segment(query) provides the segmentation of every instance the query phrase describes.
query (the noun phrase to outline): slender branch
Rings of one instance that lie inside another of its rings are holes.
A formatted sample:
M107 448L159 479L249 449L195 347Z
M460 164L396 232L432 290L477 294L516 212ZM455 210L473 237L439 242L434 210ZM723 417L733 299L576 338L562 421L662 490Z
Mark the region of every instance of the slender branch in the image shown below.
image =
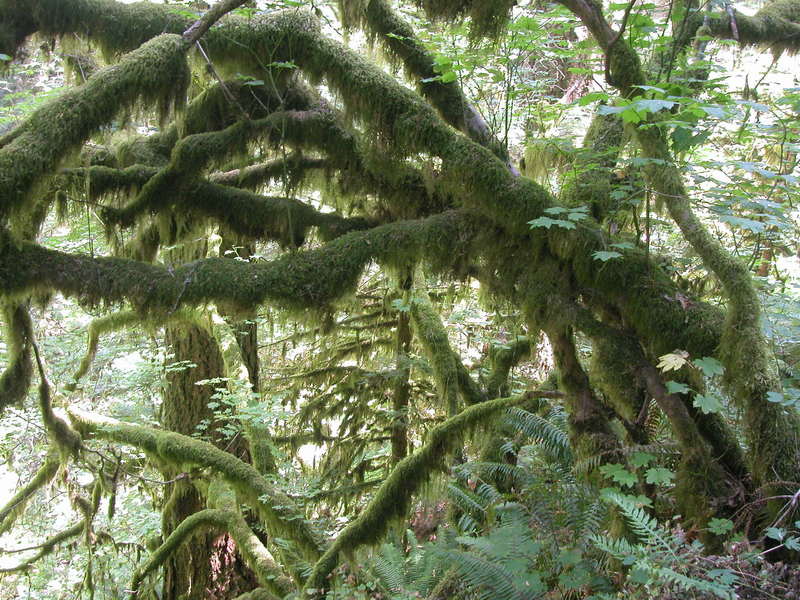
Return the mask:
M248 0L224 0L216 5L208 11L188 29L183 34L183 38L190 44L194 44L219 20L228 13L244 4Z

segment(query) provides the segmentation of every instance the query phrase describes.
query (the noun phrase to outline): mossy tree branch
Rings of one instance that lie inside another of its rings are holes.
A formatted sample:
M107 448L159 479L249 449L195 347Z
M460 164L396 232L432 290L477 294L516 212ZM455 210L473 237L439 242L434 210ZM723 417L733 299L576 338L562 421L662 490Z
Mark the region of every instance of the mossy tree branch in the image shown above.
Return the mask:
M32 325L26 301L18 301L6 300L1 303L3 319L5 322L6 344L8 356L6 368L0 376L0 414L7 407L15 404L19 404L24 400L31 385L33 370L33 364L31 355Z
M316 563L306 585L306 591L310 594L322 595L329 586L327 579L335 567L341 552L354 552L359 546L378 542L388 530L390 523L395 519L405 515L410 499L435 470L443 467L442 460L450 450L457 446L464 431L488 420L499 411L538 397L562 397L563 393L550 391L531 391L518 396L487 401L467 408L431 430L423 446L397 464L388 477L380 486L363 512L343 530Z
M71 410L70 416L75 428L84 435L134 446L166 463L178 466L193 465L211 469L225 480L243 500L255 509L271 534L293 541L301 553L309 560L316 560L320 554L320 546L316 535L300 513L296 509L292 500L262 477L254 467L209 443L176 433L125 423L86 412Z
M685 238L702 259L704 264L722 283L730 303L727 313L719 350L734 399L745 412L745 428L749 439L751 468L756 484L762 484L774 475L783 480L797 480L798 470L797 456L800 451L800 414L786 412L779 406L767 400L767 393L778 389L779 384L760 325L761 309L755 288L746 265L726 251L720 242L714 238L694 212L681 175L673 159L661 129L649 121L633 127L636 140L648 161L644 169L647 182L659 195ZM606 21L601 8L592 0L561 0L590 30L607 55L607 61L615 74L613 83L623 95L629 95L636 86L647 82L635 53L626 41L614 33Z
M21 206L37 183L45 176L53 172L64 158L115 117L138 104L159 107L163 113L182 101L189 77L185 56L187 45L179 36L162 35L152 40L123 58L118 64L99 71L82 86L69 91L42 106L13 131L13 138L0 148L0 218L7 217L10 211Z
M17 517L23 513L28 502L35 493L49 483L55 476L61 464L60 453L56 445L52 444L46 453L44 461L32 479L15 493L12 497L0 510L0 534L9 531Z
M742 45L757 45L769 49L776 55L786 52L794 54L800 51L800 3L795 0L774 0L769 2L753 16L746 15L738 11L733 11L733 17L727 14L715 15L710 16L706 25L708 33L715 37L723 39L735 39Z
M18 244L0 238L0 286L6 294L17 295L39 290L54 290L94 302L105 301L111 303L128 301L138 310L171 312L183 306L197 306L212 301L248 310L267 302L298 310L323 306L340 298L353 289L364 267L374 260L383 264L405 263L409 259L430 260L441 269L442 256L455 261L468 251L472 221L464 213L450 212L419 221L396 222L361 232L349 233L318 249L286 255L268 263L245 263L231 259L207 258L181 266L172 271L165 268L125 259L101 258L67 254L25 242Z
M387 0L370 0L365 3L353 0L339 0L346 26L353 23L361 26L379 37L387 51L402 62L410 79L415 82L420 92L439 112L443 119L478 143L489 148L517 174L516 169L510 164L507 151L492 133L484 119L468 101L459 85L455 82L443 83L435 70L433 57L418 39L414 30L391 6Z

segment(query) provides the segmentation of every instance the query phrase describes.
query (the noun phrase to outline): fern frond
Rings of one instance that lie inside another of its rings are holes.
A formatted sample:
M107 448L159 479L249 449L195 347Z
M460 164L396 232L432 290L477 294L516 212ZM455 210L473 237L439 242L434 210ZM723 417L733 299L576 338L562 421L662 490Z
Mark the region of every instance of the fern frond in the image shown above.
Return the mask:
M551 454L558 459L567 462L572 462L572 452L566 432L550 421L536 414L515 407L507 411L504 424L514 429L534 440L541 445Z

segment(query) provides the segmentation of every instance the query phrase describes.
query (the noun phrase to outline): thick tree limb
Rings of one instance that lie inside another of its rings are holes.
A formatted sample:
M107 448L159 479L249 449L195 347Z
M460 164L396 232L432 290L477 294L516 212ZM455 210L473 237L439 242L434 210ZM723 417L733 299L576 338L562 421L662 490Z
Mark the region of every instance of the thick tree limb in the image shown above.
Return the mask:
M367 231L349 233L318 249L290 254L268 263L250 263L220 258L208 258L181 266L172 271L162 267L124 259L71 255L26 242L18 244L0 238L0 288L5 294L16 295L39 289L55 290L93 302L130 302L137 310L169 312L183 306L196 306L210 302L217 302L248 310L267 302L298 310L317 307L335 301L353 289L363 269L373 260L386 264L405 262L412 258L431 261L440 268L443 256L450 261L466 255L473 225L469 216L459 212L450 212L420 221L404 221L377 227Z

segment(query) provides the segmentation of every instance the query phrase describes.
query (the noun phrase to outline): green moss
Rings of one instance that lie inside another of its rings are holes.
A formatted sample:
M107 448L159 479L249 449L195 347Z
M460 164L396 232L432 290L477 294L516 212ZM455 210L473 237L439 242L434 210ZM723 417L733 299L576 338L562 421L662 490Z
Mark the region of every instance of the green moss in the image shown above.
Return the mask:
M364 27L369 34L379 37L388 53L404 66L409 79L415 83L419 92L435 107L444 120L457 129L462 131L479 144L490 147L501 160L508 161L507 150L494 137L480 114L470 105L457 82L442 83L434 68L434 58L417 37L414 29L395 12L387 0L339 0L340 10L346 28L355 25Z
M116 303L127 300L138 310L161 312L175 311L182 306L196 306L215 301L235 308L249 309L267 302L299 311L319 307L343 297L353 290L364 268L374 260L384 265L408 264L409 260L427 260L435 270L449 268L468 254L473 221L462 214L453 211L423 220L392 223L361 232L351 232L317 249L285 255L271 262L247 263L231 259L211 258L195 261L172 270L131 260L70 255L28 243L14 244L0 238L0 284L7 294L16 295L49 288L94 304L101 301Z
M458 393L458 374L460 359L450 346L448 336L439 316L428 299L423 297L412 298L410 305L410 311L415 332L432 366L435 377L437 389L448 415L452 417L459 412Z
M531 356L531 339L527 336L518 336L509 342L502 344L494 344L489 348L488 357L488 365L489 373L486 379L486 387L488 395L491 398L507 395L508 391L508 379L511 369L524 359Z
M473 37L486 36L495 38L500 35L508 21L511 9L516 5L516 0L501 0L490 2L479 0L416 0L431 18L453 21L470 16L470 30Z
M162 114L166 114L175 104L182 102L188 80L185 58L186 45L180 37L164 35L157 38L123 58L119 64L100 71L81 87L66 92L38 109L20 126L15 138L0 150L0 216L6 216L11 209L23 203L36 183L56 168L66 155L75 150L102 127L106 125L117 115L139 104L158 107Z
M236 544L237 550L244 560L245 564L253 570L259 583L269 592L269 598L282 598L291 591L292 585L272 559L268 552L261 542L254 534L240 513L235 496L226 485L214 479L209 486L208 496L211 508L194 513L179 523L161 545L153 551L146 562L135 571L130 588L135 591L139 589L145 577L163 565L179 548L203 532L209 529L229 533Z
M87 351L73 376L72 381L64 386L66 391L74 391L79 381L88 371L97 353L100 337L103 335L133 326L141 325L158 327L170 322L188 322L203 327L202 321L193 312L182 310L171 313L165 317L160 316L156 319L133 311L116 312L93 320L89 325L87 333Z

